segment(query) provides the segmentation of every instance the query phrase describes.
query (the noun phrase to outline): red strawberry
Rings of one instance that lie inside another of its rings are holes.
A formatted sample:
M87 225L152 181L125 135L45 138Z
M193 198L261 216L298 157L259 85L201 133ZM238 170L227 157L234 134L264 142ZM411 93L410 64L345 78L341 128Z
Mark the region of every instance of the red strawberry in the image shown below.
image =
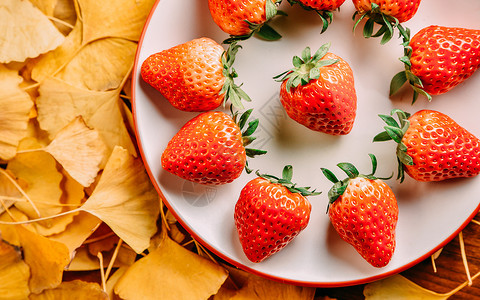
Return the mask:
M329 44L325 44L312 56L308 47L302 52L302 58L296 56L293 60L294 68L275 77L279 81L283 81L280 90L280 100L288 115L297 122L313 130L335 135L344 135L349 133L352 129L356 113L357 99L354 84L353 72L347 62L333 53L328 53Z
M416 14L421 0L353 0L353 4L357 10L353 16L354 20L358 14L361 17L355 22L354 30L363 19L367 19L363 30L363 34L365 38L382 36L382 44L386 43L392 38L396 27L403 31L405 29L399 24L409 20ZM378 24L382 27L373 35L374 24Z
M234 84L234 79L237 75L232 67L237 53L240 46L233 44L226 51L216 42L208 38L198 38L149 56L143 63L141 67L141 77L156 89L175 107L184 111L208 111L216 108L229 99L235 107L242 108L241 99L251 100L239 87Z
M214 22L225 32L229 34L231 38L224 41L224 43L230 43L236 40L242 40L247 39L256 33L261 37L268 40L275 40L282 37L266 23L275 16L281 12L277 10L277 5L282 0L208 0L209 9Z
M345 0L327 0L323 1L313 0L287 0L291 5L298 4L305 10L312 10L316 12L320 17L322 21L323 25L321 33L323 33L327 29L329 24L332 22L333 16L333 11L338 10Z
M237 125L237 113L232 117L219 111L204 112L187 122L169 142L161 157L162 167L169 172L187 180L202 184L217 185L229 183L240 176L246 166L246 156L253 157L267 152L244 147L255 139L251 136L259 124L257 119L248 123L248 127L242 134L242 130L252 110L247 110L240 118Z
M247 183L241 192L235 207L234 218L239 237L244 253L250 261L258 263L282 249L296 237L309 224L311 205L305 197L320 194L319 192L309 191L309 187L298 187L291 182L293 170L291 166L286 166L283 171L283 175L281 179L274 176L257 174L259 176Z
M362 257L374 267L384 267L390 262L396 246L396 226L398 219L398 208L395 195L387 184L373 175L376 169L376 157L371 155L373 170L370 175L361 175L357 169L350 163L341 163L336 165L349 176L340 182L331 171L321 168L324 175L335 184L329 192L329 203L328 212L331 223L342 239L352 245Z
M473 74L480 67L480 30L457 28L438 26L430 26L420 30L410 41L408 32L404 37L405 56L400 59L405 65L405 70L397 74L392 80L390 94L394 94L407 80L414 90L414 102L419 94L423 94L430 100L432 95L437 95L445 93L462 82Z
M404 178L404 171L414 179L420 181L439 181L454 178L477 176L480 172L480 140L458 124L448 116L437 111L423 110L417 112L411 116L405 112L397 109L392 110L391 114L397 113L400 124L391 116L385 115L379 115L387 124L384 131L375 137L373 141L393 140L398 143L397 150L397 155L399 163L399 172L398 177L402 182Z

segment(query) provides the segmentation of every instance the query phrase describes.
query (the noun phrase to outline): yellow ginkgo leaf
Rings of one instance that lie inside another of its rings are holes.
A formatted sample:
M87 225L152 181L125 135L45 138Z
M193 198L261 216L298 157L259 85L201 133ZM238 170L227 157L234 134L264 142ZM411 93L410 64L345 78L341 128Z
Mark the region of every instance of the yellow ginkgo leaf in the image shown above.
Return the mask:
M46 289L51 289L56 287L61 283L64 269L68 264L70 260L70 254L67 247L63 244L49 239L33 232L32 232L21 225L16 225L18 234L20 238L20 243L23 250L24 260L30 268L31 274L29 282L29 288L32 293L39 293Z
M84 199L84 195L83 186L67 174L63 174L65 179L61 182L61 187L63 192L61 198L60 203L63 207L62 212L68 211L74 208L80 207ZM67 226L73 222L75 217L80 211L79 212L71 213L54 218L42 221L43 222L36 222L32 223L38 233L44 236L51 236L65 231Z
M28 285L28 280L30 276L30 270L27 264L22 259L22 254L20 249L6 243L0 239L0 298L3 300L10 300L27 299L30 292Z
M82 300L86 299L93 300L109 300L108 296L101 288L98 283L86 282L79 280L74 280L72 281L67 281L63 282L57 287L53 289L44 290L41 294L33 294L29 296L29 300Z
M16 226L0 224L0 233L2 239L10 244L20 246L20 240L16 228ZM19 210L15 207L8 208L8 213L6 212L0 215L0 222L10 222L14 221L18 222L27 221L28 217L23 212ZM30 224L25 226L33 231L36 229Z
M88 128L81 115L72 121L57 134L54 139L45 149L46 152L50 153L75 180L85 187L89 186L93 182L99 171L101 163L105 156L106 146L97 130Z
M41 54L52 50L59 46L63 41L64 37L52 23L38 8L34 7L30 1L6 0L2 0L0 4L0 34L2 37L2 43L0 43L0 63L7 63L13 61L23 62L28 58L36 57Z
M100 266L98 257L89 253L88 249L86 247L82 246L75 251L75 255L71 262L67 267L67 271L86 271L99 270ZM116 268L123 267L127 267L132 265L135 261L136 257L136 253L130 249L125 247L121 247L115 257L112 267ZM110 263L113 256L114 250L107 252L102 252L103 260L104 268Z
M53 16L57 0L29 0L32 4L47 16Z
M86 42L90 42L94 40L110 37L117 37L134 41L138 41L146 19L155 1L156 0L139 0L135 1L127 0L106 0L102 1L90 0L78 0L82 14L84 25L84 32L83 37Z
M52 76L60 71L60 69L72 59L82 46L82 31L83 27L81 22L77 21L75 25L62 44L57 48L32 60L28 64L28 69L31 69L31 78L38 82L42 82L47 76Z
M17 200L24 200L22 195L17 188L14 183L15 182L12 178L13 175L10 172L6 171L0 174L0 215L13 205ZM10 179L6 177L9 175Z
M139 299L145 300L152 299L161 299L165 300L172 299L207 299L212 295L216 293L228 275L225 269L219 265L196 254L184 248L165 236L159 247L143 258L139 260L127 270L114 287L115 294L119 295L123 299L128 299L132 300Z
M66 245L73 258L74 251L81 246L86 239L93 233L98 226L102 223L100 219L86 212L79 212L79 214L75 216L73 222L68 225L64 232L49 236L50 239L56 241L60 242Z
M27 185L24 190L34 204L34 208L30 202L16 202L15 206L27 214L31 218L39 218L38 211L41 217L57 214L62 211L62 207L59 205L62 194L60 184L63 178L62 174L58 171L55 159L49 154L42 151L36 151L18 154L14 159L10 160L7 166L7 170L11 171L16 177L26 182ZM35 138L24 138L19 145L19 150L28 150L41 148Z
M136 155L136 151L131 138L125 126L119 106L119 89L105 92L99 92L75 87L58 78L48 77L41 85L39 89L40 96L37 98L38 120L41 128L47 131L52 138L63 128L75 118L80 115L82 116L88 126L99 131L108 148L106 155L109 156L113 148L118 145L128 150L129 153Z
M95 91L104 91L116 89L122 86L122 84L132 67L137 46L136 42L118 38L108 38L95 41L84 46L81 49L61 71L57 73L55 77L57 77L72 85L77 87Z
M238 269L228 268L230 275L239 288L229 300L261 300L265 299L286 300L313 300L315 293L315 288L298 286L293 285L270 280L243 271ZM214 300L222 299L222 294L226 292L227 296L232 294L232 290L227 288L222 288L218 295L215 296Z
M149 245L150 239L157 230L156 223L159 213L159 198L148 177L140 159L135 159L124 149L117 145L112 152L99 181L93 192L81 208L81 209L90 213L96 216L103 221L124 241L135 251L139 253L143 252Z
M19 85L23 80L16 71L10 70L0 64L0 152L0 159L8 160L14 157L20 140L26 136L29 116L33 103L30 97L27 93L20 89Z
M382 300L386 299L397 300L411 299L420 300L443 300L447 299L452 295L448 294L439 294L422 287L402 276L397 274L387 278L367 284L364 289L365 300Z

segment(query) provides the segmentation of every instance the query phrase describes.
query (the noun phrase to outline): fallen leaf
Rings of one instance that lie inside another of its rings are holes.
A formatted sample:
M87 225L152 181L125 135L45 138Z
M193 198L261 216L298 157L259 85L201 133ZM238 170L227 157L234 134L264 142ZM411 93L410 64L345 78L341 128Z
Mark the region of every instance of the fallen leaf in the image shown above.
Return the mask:
M79 280L75 280L71 281L62 282L57 288L45 290L40 294L33 294L29 296L29 300L82 300L86 299L93 300L109 300L108 296L101 288L97 283L86 282Z
M315 288L298 286L293 285L270 280L238 269L229 267L228 269L232 280L237 286L238 290L234 291L230 288L223 287L214 298L216 300L222 299L239 300L252 300L256 299L261 300L313 300L315 295ZM231 298L224 297L225 294Z
M156 223L159 213L159 198L145 171L142 161L133 157L124 149L118 146L114 148L97 185L91 195L81 208L81 209L90 213L96 216L103 221L124 241L137 253L142 253L149 245L150 239L157 230Z
M100 169L100 166L105 156L106 146L99 134L97 130L88 128L81 116L77 117L61 130L57 134L51 143L45 149L46 152L50 153L75 180L85 187L88 187L95 179Z
M155 1L156 0L138 0L134 1L128 0L106 0L102 1L92 0L79 0L78 2L81 10L84 24L84 31L83 38L86 43L96 40L109 37L116 37L126 39L133 41L138 41L146 19Z
M2 43L0 43L0 63L8 63L12 61L22 62L29 58L36 57L41 54L52 50L59 46L63 41L64 37L46 16L37 8L33 6L31 2L27 1L9 0L3 0L0 4L0 34L2 37Z
M75 255L66 270L69 271L88 271L99 270L100 268L99 260L97 256L90 254L88 248L83 246L75 250ZM114 268L125 267L131 266L135 261L137 255L134 251L129 248L125 247L121 247L118 252L115 258L113 265ZM103 266L106 267L110 263L113 256L114 250L107 252L102 252L103 260Z
M216 293L228 275L225 269L215 263L187 250L165 236L160 246L145 257L139 260L129 268L116 284L114 288L115 293L123 299L131 300L138 299L146 300L151 299L161 299L165 300L172 299L208 299L208 297Z
M20 246L20 240L15 226L9 225L0 224L0 230L1 238L5 241L12 245ZM0 222L24 221L28 221L28 217L21 211L14 207L8 208L8 213L6 212L0 215ZM24 225L33 231L36 229L31 225Z
M115 296L116 296L114 293L114 287L117 283L119 279L123 276L128 269L128 267L120 267L109 277L106 283L106 288L108 296L109 294L109 299L114 300L112 299L116 299Z
M83 186L73 179L68 174L64 174L64 179L61 183L62 194L59 205L64 205L61 212L65 212L74 208L80 207L84 198ZM73 222L75 217L79 212L75 212L39 222L32 223L38 233L44 236L51 236L62 232L66 230L67 226Z
M29 61L28 66L30 70L32 79L38 82L42 82L46 78L54 75L60 71L62 67L75 57L76 53L82 48L82 23L78 19L74 27L66 37L63 43L56 49Z
M28 280L30 276L30 271L28 266L22 259L22 254L20 249L9 244L0 239L0 298L3 300L11 300L26 299L30 292L28 285Z
M0 215L13 205L17 200L23 199L22 195L11 181L5 176L10 176L11 179L13 175L6 172L6 174L2 173L0 175Z
M30 267L31 275L29 282L29 288L32 293L39 293L46 289L56 288L62 281L63 270L68 264L70 260L70 255L67 247L63 244L49 239L33 232L20 225L15 225L20 239L20 243L23 250L24 258L25 263Z
M117 38L107 38L92 42L83 46L76 54L55 76L69 83L70 85L89 90L98 91L104 91L121 88L125 79L132 67L135 54L137 47L137 43L128 40ZM88 68L84 67L88 64Z
M40 213L42 217L54 215L62 211L60 204L62 193L60 186L63 176L57 169L55 159L49 154L42 151L33 151L19 154L13 159L8 162L7 169L13 173L16 177L25 181L27 185L24 190ZM24 212L31 218L38 218L39 216L30 202L16 202L15 206ZM19 150L29 150L41 148L35 138L24 138L19 145Z
M448 294L439 294L422 287L402 276L398 274L387 278L367 284L364 289L365 300L382 300L386 299L397 300L409 299L428 300L443 300L447 299L452 295Z
M38 119L41 128L47 131L52 139L63 128L75 118L80 115L82 116L88 126L99 131L108 148L106 155L108 157L115 146L120 146L128 150L129 153L136 155L136 151L131 138L125 126L121 113L119 105L119 97L120 89L104 92L92 91L85 89L75 87L62 80L56 78L50 77L45 79L39 90L40 95L37 99Z
M20 140L27 135L27 128L30 112L33 106L33 103L28 93L20 89L19 85L24 79L15 71L7 69L4 65L0 65L0 136L2 137L0 140L0 159L8 160L14 157Z

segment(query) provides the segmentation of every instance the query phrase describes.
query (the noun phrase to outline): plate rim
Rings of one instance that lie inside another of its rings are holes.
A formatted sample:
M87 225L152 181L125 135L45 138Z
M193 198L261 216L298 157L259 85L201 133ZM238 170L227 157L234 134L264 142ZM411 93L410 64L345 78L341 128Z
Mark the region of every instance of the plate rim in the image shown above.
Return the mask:
M361 279L331 282L310 281L289 279L265 273L245 265L225 255L216 249L198 235L183 220L166 198L156 180L150 167L147 163L138 127L136 102L136 87L140 78L138 73L139 59L145 35L151 20L161 0L156 0L151 9L144 23L140 37L138 41L132 73L131 87L132 99L131 103L134 134L136 140L139 153L146 171L151 182L158 194L160 199L186 231L196 240L218 257L232 265L250 273L278 282L307 287L324 288L332 288L345 287L364 284L383 279L406 270L414 266L423 261L453 240L471 221L480 212L480 201L468 217L464 221L453 233L431 250L414 260L400 267L373 276L369 276Z

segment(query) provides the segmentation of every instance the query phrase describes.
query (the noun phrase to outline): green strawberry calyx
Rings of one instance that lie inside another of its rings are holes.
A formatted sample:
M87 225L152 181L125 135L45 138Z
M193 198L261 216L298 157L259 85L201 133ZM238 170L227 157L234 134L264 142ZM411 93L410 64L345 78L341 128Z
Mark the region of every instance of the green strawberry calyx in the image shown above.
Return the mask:
M292 61L294 67L272 78L281 83L286 80L286 88L289 93L291 89L290 88L308 84L312 80L317 80L320 76L320 68L332 65L338 62L338 59L322 59L327 53L330 47L330 43L325 43L315 53L312 57L310 47L306 47L302 52L301 57L295 56Z
M432 96L423 89L423 84L420 78L415 75L411 70L411 58L413 50L410 44L410 32L409 28L404 28L401 26L399 26L400 35L403 39L404 55L398 59L404 63L405 70L401 71L394 76L391 81L390 86L390 96L394 95L407 81L410 85L413 90L413 96L412 105L417 99L420 94L427 97L428 101L432 101Z
M366 21L363 30L363 35L365 38L376 37L382 37L380 42L382 45L390 41L394 34L395 28L400 28L401 26L397 18L383 13L380 9L379 5L375 3L371 3L371 10L366 12L363 14L357 11L354 14L352 18L354 22L358 15L359 16L358 20L354 23L353 32L362 20L366 18ZM376 33L373 33L375 24L381 25Z
M358 177L362 177L371 180L378 180L376 179L385 180L390 179L393 175L386 177L378 177L374 175L377 169L377 160L375 155L369 154L371 160L372 166L372 170L370 174L365 175L360 173L356 167L352 164L347 162L338 163L337 165L340 169L346 173L348 177L342 180L340 180L335 176L333 172L325 168L321 168L323 175L334 184L328 193L329 203L327 207L327 214L331 204L333 204L340 196L344 194L349 184L350 180Z
M309 6L306 5L297 0L288 0L288 1L292 6L296 4L300 5L304 10L311 11L315 11L321 19L322 21L322 28L321 33L324 33L332 22L333 18L333 11L325 10L318 10ZM335 10L339 11L341 9L339 8Z
M410 114L402 110L398 109L393 109L389 115L384 115L380 114L379 117L388 125L384 126L385 131L381 132L374 137L373 141L377 142L393 140L398 144L397 146L396 153L398 164L398 173L397 178L403 183L405 176L404 171L405 165L413 165L413 160L411 156L407 154L407 147L402 140L405 133L408 129L410 125L410 121L408 119L410 116ZM395 113L398 117L399 123L392 117Z
M268 41L272 41L279 40L282 36L274 29L267 23L277 15L287 16L286 13L278 9L278 5L280 4L282 0L267 0L265 6L266 20L262 23L254 23L247 20L243 20L248 24L250 31L248 34L242 35L232 35L227 39L222 42L225 44L231 44L231 43L248 39L254 35L257 35L258 37Z
M257 138L252 136L258 127L259 123L259 119L252 120L247 123L248 119L249 119L253 109L249 109L241 114L238 111L234 112L231 105L230 109L232 114L232 118L237 125L240 129L242 136L243 145L245 149L247 157L252 158L258 155L262 155L267 153L266 150L257 149L246 147L249 145ZM245 166L246 173L251 173L253 170L248 167L248 160Z
M224 51L221 57L221 61L223 66L223 76L225 77L225 81L223 86L219 93L220 95L225 93L223 105L225 106L226 102L230 99L231 102L236 108L243 109L244 107L241 101L243 99L246 101L250 102L251 100L247 93L241 89L241 85L239 86L234 83L235 78L239 77L233 66L234 64L236 55L238 51L242 47L236 43L233 43L229 45L228 49Z
M292 182L293 174L293 167L290 165L286 165L283 169L282 174L282 178L277 177L272 175L265 174L261 174L257 169L256 175L267 180L274 184L280 184L287 188L290 192L294 193L298 193L304 196L313 196L321 194L321 192L316 192L316 190L311 191L310 188L312 187L300 187L296 184Z

